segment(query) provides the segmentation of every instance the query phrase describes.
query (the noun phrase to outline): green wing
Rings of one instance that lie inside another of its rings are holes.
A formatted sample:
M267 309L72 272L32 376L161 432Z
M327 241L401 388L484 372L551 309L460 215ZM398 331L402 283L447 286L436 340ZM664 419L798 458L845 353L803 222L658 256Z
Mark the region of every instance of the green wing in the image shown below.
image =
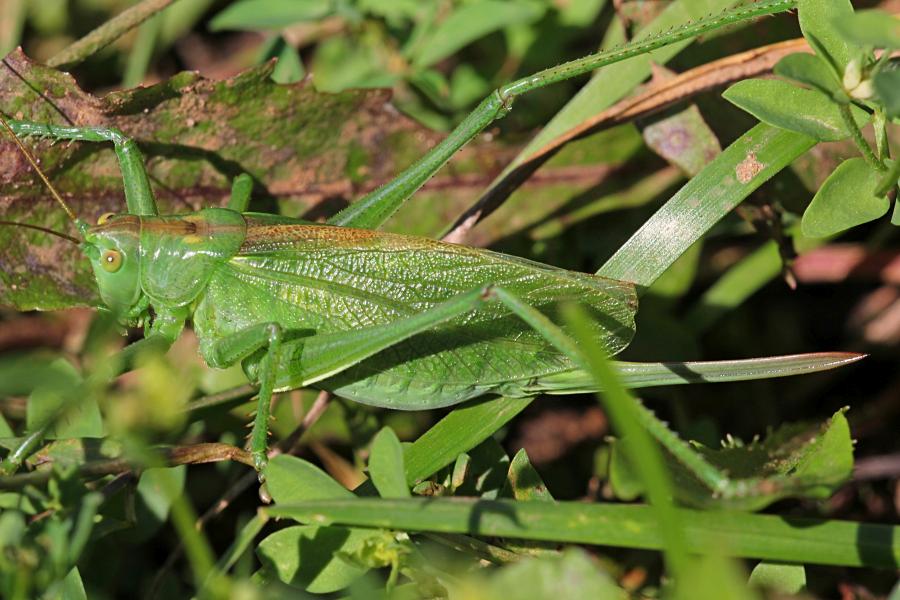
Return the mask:
M492 283L507 289L555 320L562 303L577 301L593 313L597 338L611 356L625 348L632 338L637 301L633 284L569 271L502 254L415 237L337 227L302 224L254 224L251 219L246 240L237 255L215 274L195 315L195 324L202 341L263 321L277 321L287 329L324 333L383 324L420 312L458 294ZM316 385L357 401L396 408L421 409L454 404L488 392L520 394L544 376L572 371L572 363L499 303L471 313L397 345ZM296 370L286 361L279 370L278 388L296 387L303 384L291 376ZM288 362L292 352L282 352Z

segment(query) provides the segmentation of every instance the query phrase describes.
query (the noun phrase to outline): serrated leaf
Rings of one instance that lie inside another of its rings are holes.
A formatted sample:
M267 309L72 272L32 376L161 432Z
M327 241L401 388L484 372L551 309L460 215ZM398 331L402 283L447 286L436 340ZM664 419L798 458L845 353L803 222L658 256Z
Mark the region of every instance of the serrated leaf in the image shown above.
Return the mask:
M803 34L812 47L819 53L825 54L824 58L828 59L835 69L837 74L842 77L846 67L855 54L853 50L836 27L836 23L853 18L853 8L849 0L798 0L798 17Z
M428 35L428 44L417 49L417 54L410 58L414 67L421 69L432 65L490 33L515 24L531 22L540 18L543 13L541 5L536 3L515 1L507 2L495 0L480 0L462 5Z
M859 11L847 18L838 19L834 23L835 28L848 40L860 45L867 45L879 48L890 48L895 49L900 48L900 17L883 10L872 9Z
M9 117L43 122L115 127L139 143L163 215L227 202L233 178L245 171L254 179L254 199L271 205L255 207L272 211L275 200L290 200L285 210L296 216L321 199L351 196L357 184L347 165L365 173L367 186L386 180L435 142L435 135L395 112L387 90L350 91L332 95L318 93L308 84L279 85L270 80L274 66L267 64L223 81L205 80L195 73L181 73L156 85L115 92L99 98L82 91L70 75L32 62L18 49L7 56L0 68L0 110ZM14 227L0 227L0 305L46 310L98 303L92 270L75 245L41 233ZM92 223L101 213L123 211L122 179L112 151L106 144L61 143L32 139L27 142L52 181L82 219ZM0 217L71 232L71 225L7 135L2 132L0 144Z
M804 53L794 53L784 57L774 66L773 71L777 75L803 83L830 95L842 89L841 84L830 67L822 58L812 54Z
M334 12L334 2L330 0L240 0L229 5L210 20L209 27L211 31L236 30L280 29L292 24L320 19Z
M369 473L375 486L382 498L402 498L411 496L406 480L402 445L393 430L385 426L375 437L372 445L369 463Z
M270 460L264 471L269 493L276 503L297 502L306 500L353 497L352 493L333 479L326 473L311 463L296 457L285 455L279 455Z
M328 593L344 589L369 570L342 558L342 554L354 554L361 550L366 541L381 534L377 531L347 527L302 525L290 527L273 533L259 543L256 552L265 569L287 584L302 588L312 593Z
M839 141L852 135L841 117L839 106L829 97L816 89L805 89L785 81L774 80L752 79L743 81L733 85L723 93L723 97L763 122L774 126L804 134L820 141ZM850 106L854 119L859 127L869 121L869 114L854 106Z
M829 176L819 189L802 217L801 228L804 236L816 238L827 237L850 228L879 218L886 214L890 205L887 197L878 197L874 195L880 180L881 173L861 158L851 158L840 164Z
M758 510L780 499L789 497L822 499L827 497L853 473L853 446L844 412L840 411L820 426L785 425L766 437L764 441L713 450L695 442L694 447L712 465L728 476L730 481L742 490L740 494L725 498L720 490L711 490L702 483L682 464L669 455L668 463L675 482L675 495L683 503L690 506L708 508L716 507L744 510ZM612 457L612 469L617 469L630 485L628 489L634 494L637 479L630 475L632 462L624 452L625 446L616 443Z

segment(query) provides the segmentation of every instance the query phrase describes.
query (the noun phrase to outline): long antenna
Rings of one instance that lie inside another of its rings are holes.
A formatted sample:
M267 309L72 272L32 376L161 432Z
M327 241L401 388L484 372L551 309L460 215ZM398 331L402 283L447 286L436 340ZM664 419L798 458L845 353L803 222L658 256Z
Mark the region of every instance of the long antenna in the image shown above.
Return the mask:
M77 223L77 219L76 215L53 186L38 164L36 160L30 152L24 145L8 123L4 116L0 113L0 122L7 132L11 135L17 146L47 187L52 195L62 207L71 220Z
M36 225L13 221L0 220L0 226L17 226L31 229L54 235L71 242L75 244L79 244L81 243L79 239L64 233L59 232L51 229Z

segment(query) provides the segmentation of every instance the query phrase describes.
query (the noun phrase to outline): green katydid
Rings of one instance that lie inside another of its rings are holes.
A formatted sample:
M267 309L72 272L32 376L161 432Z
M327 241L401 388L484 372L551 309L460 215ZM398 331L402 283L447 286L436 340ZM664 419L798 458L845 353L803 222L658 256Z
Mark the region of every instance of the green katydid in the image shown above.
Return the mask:
M256 468L265 466L270 399L274 392L305 386L317 387L366 404L401 409L424 409L452 405L486 394L524 396L595 391L596 387L554 325L560 305L576 301L591 311L596 336L610 356L622 351L633 336L637 297L634 284L565 270L498 253L421 238L375 232L451 155L491 122L507 113L517 95L736 21L793 8L793 0L771 0L739 8L612 52L597 54L538 73L494 92L447 138L391 182L350 206L323 225L267 214L247 212L251 187L248 177L236 178L228 208L210 208L181 215L159 216L138 146L118 131L96 127L65 127L0 119L39 173L40 169L16 136L32 135L67 140L113 143L124 180L127 214L104 215L94 227L77 218L54 191L57 200L75 223L80 247L92 265L103 302L126 325L145 325L145 343L172 344L190 319L200 341L201 355L211 367L224 367L241 362L250 380L259 386L258 405L249 444ZM728 362L661 364L615 363L626 384L634 387L761 378L833 368L860 358L856 354L832 353Z

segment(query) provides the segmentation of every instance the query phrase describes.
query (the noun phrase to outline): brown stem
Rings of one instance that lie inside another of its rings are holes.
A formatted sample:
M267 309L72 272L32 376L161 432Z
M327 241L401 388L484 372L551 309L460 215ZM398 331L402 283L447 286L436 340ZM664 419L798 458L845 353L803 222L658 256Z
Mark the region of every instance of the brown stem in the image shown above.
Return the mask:
M202 464L230 460L253 466L249 451L230 445L221 443L203 443L193 445L175 447L163 449L160 458L161 466L168 467L187 464ZM77 470L81 477L90 478L139 470L143 465L124 459L113 459L86 463ZM0 490L16 490L28 485L43 485L50 479L51 472L43 470L0 478Z

